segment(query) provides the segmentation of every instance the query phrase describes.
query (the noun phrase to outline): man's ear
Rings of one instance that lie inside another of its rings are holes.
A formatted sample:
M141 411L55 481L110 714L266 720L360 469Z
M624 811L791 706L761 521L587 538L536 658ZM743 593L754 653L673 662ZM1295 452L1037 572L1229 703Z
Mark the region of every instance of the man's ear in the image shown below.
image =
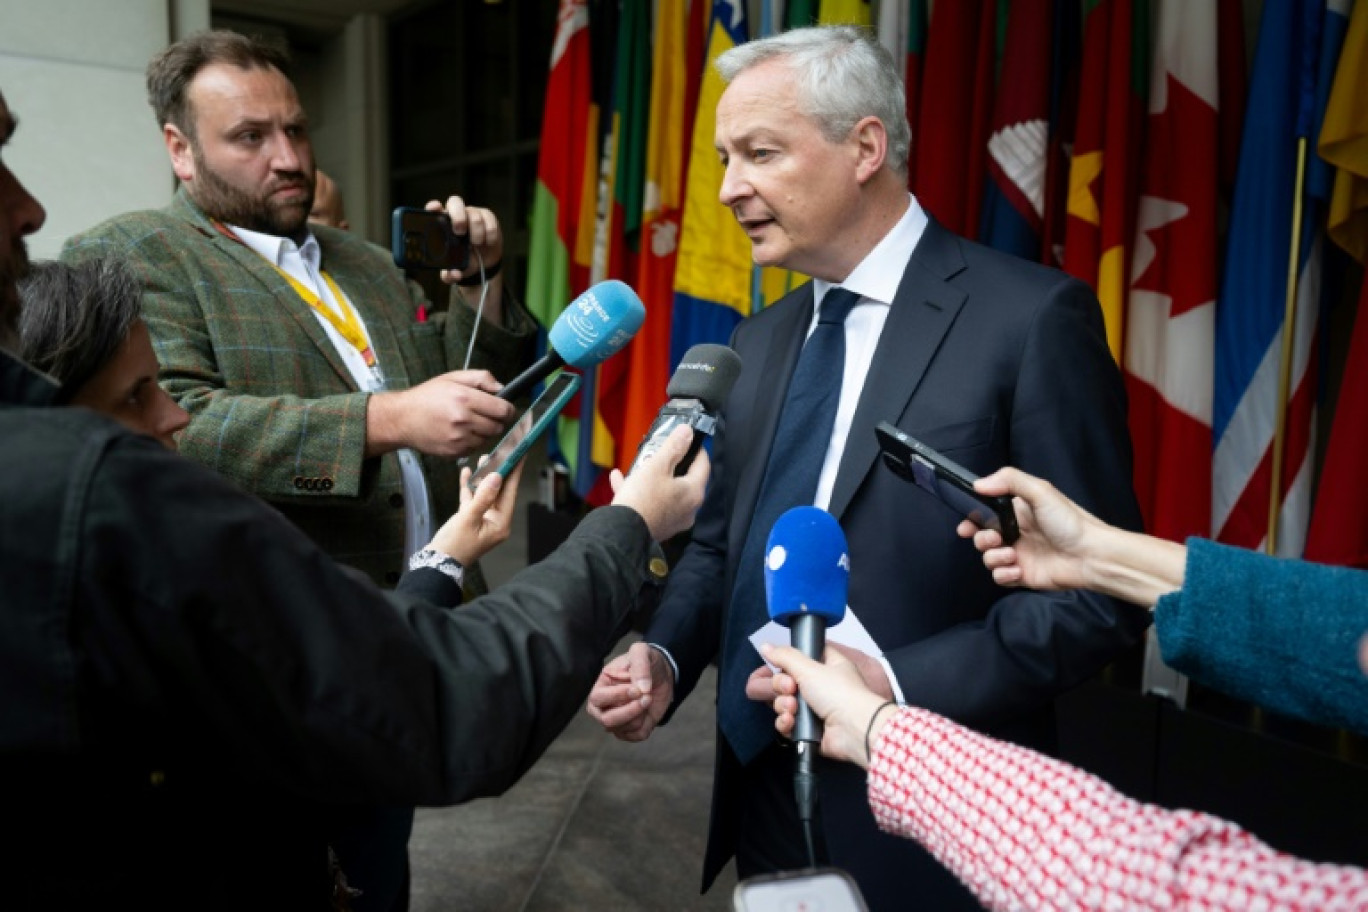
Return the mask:
M886 161L888 146L888 140L885 126L877 117L868 116L857 123L852 132L855 142L857 160L856 179L862 185L880 171Z
M192 182L195 176L195 164L191 140L174 124L167 123L163 127L163 136L174 172L179 181L183 183Z

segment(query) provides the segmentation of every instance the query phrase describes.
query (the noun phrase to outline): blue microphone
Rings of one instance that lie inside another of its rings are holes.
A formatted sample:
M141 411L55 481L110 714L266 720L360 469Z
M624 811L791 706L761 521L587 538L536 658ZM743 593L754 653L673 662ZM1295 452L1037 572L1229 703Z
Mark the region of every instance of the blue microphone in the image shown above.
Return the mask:
M791 645L815 661L823 661L826 628L841 621L845 613L850 567L845 535L835 517L817 507L806 506L789 509L775 522L767 541L764 575L769 618L791 630ZM816 865L810 832L816 788L812 757L822 738L822 724L800 695L792 738L796 743L795 795L799 817L805 826L810 860Z
M645 309L638 295L622 281L611 279L592 286L566 307L548 333L549 345L547 354L504 387L497 396L511 401L525 394L536 384L563 366L585 369L596 365L617 352L631 340L644 321Z

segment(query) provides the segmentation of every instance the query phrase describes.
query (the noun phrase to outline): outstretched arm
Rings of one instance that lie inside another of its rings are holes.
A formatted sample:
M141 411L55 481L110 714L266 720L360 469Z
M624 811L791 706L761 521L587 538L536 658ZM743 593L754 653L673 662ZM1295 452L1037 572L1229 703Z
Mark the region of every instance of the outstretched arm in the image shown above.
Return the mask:
M1355 868L1310 863L1279 853L1227 821L1194 811L1171 811L1131 800L1096 777L1027 749L979 734L924 709L893 709L861 685L851 665L828 651L826 664L814 662L788 646L769 649L765 656L783 670L773 678L778 731L791 731L798 690L826 723L822 753L869 768L868 799L881 828L921 843L991 910L1042 909L1079 905L1111 907L1242 910L1262 905L1302 910L1363 907L1368 901L1368 872Z
M1012 495L1022 535L1013 545L1003 545L1001 535L964 520L957 529L961 537L972 538L997 584L1041 590L1089 589L1151 609L1161 596L1182 588L1186 555L1185 546L1112 526L1088 513L1046 481L1013 468L1005 468L979 480L974 487L988 495Z

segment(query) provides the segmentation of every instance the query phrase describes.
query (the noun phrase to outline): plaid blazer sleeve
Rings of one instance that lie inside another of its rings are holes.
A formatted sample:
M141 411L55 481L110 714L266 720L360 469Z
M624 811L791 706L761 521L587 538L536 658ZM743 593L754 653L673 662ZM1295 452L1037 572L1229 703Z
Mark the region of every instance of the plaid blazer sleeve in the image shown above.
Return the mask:
M312 313L281 314L289 286L264 263L258 273L237 259L228 241L170 211L130 213L68 240L61 257L71 261L105 255L122 256L146 288L142 309L161 365L160 382L193 418L179 440L182 454L216 470L251 492L273 500L358 496L364 484L367 394L359 392L310 333L310 324L321 334ZM301 480L327 479L330 483L301 486Z

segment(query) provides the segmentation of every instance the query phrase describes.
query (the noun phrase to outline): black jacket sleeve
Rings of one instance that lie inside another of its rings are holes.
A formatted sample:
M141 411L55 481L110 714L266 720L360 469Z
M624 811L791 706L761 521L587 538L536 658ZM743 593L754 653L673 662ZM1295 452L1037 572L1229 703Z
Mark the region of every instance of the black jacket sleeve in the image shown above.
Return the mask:
M529 768L578 710L615 641L627 630L633 602L645 578L650 535L640 516L627 508L605 507L586 518L562 548L500 589L451 612L401 592L384 594L358 573L339 567L277 512L210 473L141 439L121 436L109 444L85 491L78 491L80 556L70 582L72 633L82 662L81 691L107 713L170 733L181 748L229 757L239 771L317 800L440 805L503 791Z

